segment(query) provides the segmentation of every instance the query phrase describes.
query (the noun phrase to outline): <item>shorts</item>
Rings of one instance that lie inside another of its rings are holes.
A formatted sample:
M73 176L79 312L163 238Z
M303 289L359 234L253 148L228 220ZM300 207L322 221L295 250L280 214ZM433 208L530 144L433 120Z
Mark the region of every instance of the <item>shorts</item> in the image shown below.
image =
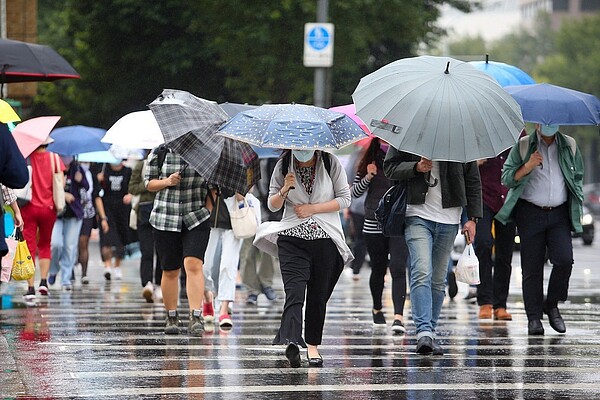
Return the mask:
M161 265L161 269L167 271L180 269L183 265L184 258L189 257L197 258L203 261L209 238L210 232L210 224L208 220L191 230L183 228L181 232L162 231L154 228L153 231L155 246Z
M83 220L82 226L80 232L80 236L85 236L89 237L91 236L91 232L93 228L96 217L94 215L94 217L83 219Z

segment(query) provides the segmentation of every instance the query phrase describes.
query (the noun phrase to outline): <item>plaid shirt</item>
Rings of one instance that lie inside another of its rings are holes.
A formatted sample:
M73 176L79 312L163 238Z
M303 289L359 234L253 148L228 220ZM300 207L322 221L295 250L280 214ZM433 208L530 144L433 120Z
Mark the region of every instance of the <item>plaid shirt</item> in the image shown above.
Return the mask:
M5 205L9 205L13 202L17 200L17 197L13 190L3 185L1 185L2 191L2 195L3 201Z
M149 223L156 229L164 231L181 232L183 227L190 230L198 226L203 222L209 219L210 213L205 206L205 201L207 194L208 186L204 178L186 164L184 160L176 154L168 151L161 172L158 168L158 158L152 151L148 158L148 166L144 178L146 186L151 179L163 179L174 173L182 170L186 167L182 175L180 184L173 187L168 187L158 192L154 200L154 204Z

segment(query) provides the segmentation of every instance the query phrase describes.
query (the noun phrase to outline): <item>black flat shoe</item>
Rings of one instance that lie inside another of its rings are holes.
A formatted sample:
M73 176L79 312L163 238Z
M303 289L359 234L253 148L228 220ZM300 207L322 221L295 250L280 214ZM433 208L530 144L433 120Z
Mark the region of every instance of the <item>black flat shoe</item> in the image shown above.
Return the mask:
M321 355L312 358L308 357L308 355L307 353L309 367L322 367L323 365L323 359Z
M545 335L544 334L544 329L542 324L540 320L538 319L533 319L528 321L528 335L537 336Z
M300 351L298 345L295 343L291 343L286 347L285 354L286 358L288 359L292 368L298 368L301 366Z

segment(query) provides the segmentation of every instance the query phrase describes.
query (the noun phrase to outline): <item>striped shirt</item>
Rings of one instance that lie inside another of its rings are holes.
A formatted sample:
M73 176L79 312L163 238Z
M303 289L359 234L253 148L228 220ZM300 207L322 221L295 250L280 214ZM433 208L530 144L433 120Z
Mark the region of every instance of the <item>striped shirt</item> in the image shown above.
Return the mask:
M148 158L148 166L144 178L146 188L150 180L165 178L176 172L181 172L181 181L177 186L169 187L157 192L150 218L150 224L156 229L164 231L181 232L183 228L191 230L210 218L210 212L205 206L205 201L208 191L208 185L204 178L197 173L193 168L187 166L184 160L178 155L169 151L166 155L162 170L158 170L158 158L152 151Z
M353 182L351 189L351 194L352 198L357 198L364 194L369 188L370 182L366 175L362 179L358 173ZM365 217L364 222L363 229L363 233L368 234L382 234L381 228L377 220Z

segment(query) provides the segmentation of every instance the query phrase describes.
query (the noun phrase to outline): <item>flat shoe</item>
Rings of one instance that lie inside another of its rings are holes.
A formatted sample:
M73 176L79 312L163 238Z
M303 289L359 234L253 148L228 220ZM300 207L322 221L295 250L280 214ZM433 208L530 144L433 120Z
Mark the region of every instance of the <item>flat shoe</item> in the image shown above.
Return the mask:
M300 351L298 345L295 343L289 343L287 347L286 346L285 355L287 359L288 359L292 368L298 368L301 366Z
M323 365L323 359L321 355L320 355L317 357L308 358L308 363L309 367L322 367Z

